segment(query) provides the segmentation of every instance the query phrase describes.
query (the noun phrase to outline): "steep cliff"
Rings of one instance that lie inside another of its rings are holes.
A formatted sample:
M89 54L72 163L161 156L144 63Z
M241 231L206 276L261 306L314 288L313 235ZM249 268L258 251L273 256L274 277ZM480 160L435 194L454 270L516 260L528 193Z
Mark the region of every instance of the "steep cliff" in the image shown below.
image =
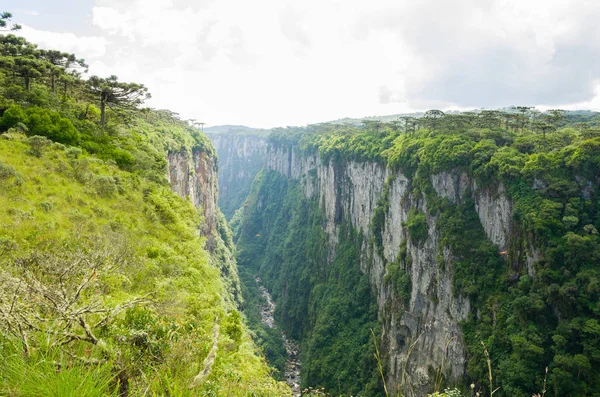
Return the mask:
M257 132L245 132L241 133L229 132L209 133L207 135L213 143L219 159L219 207L227 219L231 219L235 211L241 207L249 193L252 182L265 163L267 143L265 134Z
M459 322L465 319L469 312L469 300L463 296L454 297L452 290L452 275L438 267L436 256L440 250L439 233L436 229L436 217L427 216L428 236L422 244L414 244L404 226L412 209L426 212L425 200L414 197L409 189L410 181L401 174L394 172L378 163L349 161L336 166L333 161L322 162L318 154L302 155L296 150L283 147L271 147L269 153L268 168L288 177L301 180L306 197L315 199L320 203L325 215L324 228L329 236L330 258L334 257L341 222L346 220L363 235L360 262L362 271L368 274L374 289L382 325L382 337L390 370L387 380L388 385L394 392L405 368L416 386L429 386L429 367L439 369L445 356L447 375L455 380L464 373L466 359ZM387 263L395 262L399 255L403 242L410 258L402 265L411 278L410 303L403 311L398 309L404 305L394 293L392 284L385 281ZM375 211L386 188L389 206L384 216L381 251L377 249L371 226ZM450 174L436 176L435 185L439 194L457 200L466 189L455 182ZM406 368L408 347L417 342ZM496 232L492 218L483 220L490 223L490 231ZM501 218L510 219L510 212L497 214ZM487 206L481 210L482 216L492 209ZM445 254L448 261L451 253L446 250ZM506 238L503 233L498 238Z
M229 291L238 304L242 303L241 287L234 255L235 248L232 241L229 229L223 215L220 211L218 205L218 183L217 162L211 151L207 152L201 148L168 153L167 159L168 163L168 178L174 192L183 199L189 199L196 208L200 209L204 219L199 233L207 239L206 248L211 254L211 262L220 269Z
M578 258L577 246L597 247L598 199L597 158L590 155L598 144L569 130L546 142L530 132L469 132L465 134L423 131L413 136L390 132L391 139L380 133L304 134L302 139L277 136L270 138L266 171L257 178L249 199L238 245L241 265L252 267L263 278L278 304L277 319L303 344L306 385L336 387L335 378L347 380L355 364L338 365L331 357L353 350L342 340L374 325L368 311L370 298L376 303L387 390L420 397L443 383L467 386L472 381L477 389L487 393L487 366L481 342L491 351L500 396L526 396L541 389L545 365L553 370L548 379L558 397L576 383L581 390L594 389L591 375L575 382L571 376L595 359L590 347L591 328L578 336L565 330L596 323L598 292L595 288L597 255L589 251ZM361 281L349 281L347 274L356 266L370 282L370 297L353 295ZM375 390L356 386L348 392L375 395ZM329 374L311 363L324 361L329 364ZM348 307L343 297L352 297ZM324 298L337 300L333 306ZM357 349L366 354L368 346ZM566 148L560 139L571 143ZM350 379L362 376L357 371ZM373 379L366 375L360 381Z
M202 209L205 220L201 233L207 237L212 238L216 228L218 216L217 195L217 182L218 180L216 162L214 157L201 150L196 149L191 152L191 156L187 151L181 151L168 154L169 181L175 193L184 199L189 198L195 207Z

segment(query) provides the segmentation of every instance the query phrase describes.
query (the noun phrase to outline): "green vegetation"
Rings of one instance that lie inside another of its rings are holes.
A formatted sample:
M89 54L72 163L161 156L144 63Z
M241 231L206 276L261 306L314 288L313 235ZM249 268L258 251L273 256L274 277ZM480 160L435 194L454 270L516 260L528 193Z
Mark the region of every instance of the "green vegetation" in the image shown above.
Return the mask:
M344 395L376 395L383 392L376 364L370 329L378 330L375 304L371 296L368 278L360 272L357 242L361 239L347 224L341 228L340 239L334 258L328 262L328 239L322 227L322 215L316 203L305 198L298 183L287 179L276 173L263 171L257 176L248 200L247 212L239 228L238 249L238 262L241 268L259 275L277 302L276 319L288 336L300 342L303 386L318 389L324 386L329 392Z
M228 287L237 276L231 253L231 233L220 214L212 253L205 248L207 237L199 235L204 223L201 211L172 192L167 180L167 153L201 151L213 157L214 151L208 138L167 110L138 109L146 89L138 84L118 82L117 78L82 80L78 71L86 65L74 55L42 50L15 35L0 36L0 359L5 364L0 372L0 393L15 396L61 395L106 396L178 395L279 396L290 394L288 387L273 380L270 369L251 339L234 301L242 301Z
M117 77L82 79L87 64L73 54L41 49L18 36L0 34L0 361L0 391L12 396L58 395L109 396L175 395L289 396L289 388L273 380L270 369L257 350L236 307L239 292L229 287L237 276L231 255L232 237L223 216L219 216L216 236L199 236L204 221L198 209L172 192L166 180L168 153L201 151L214 156L209 139L169 110L139 109L149 94L142 84L119 81ZM488 396L497 385L496 396L528 396L546 387L548 396L599 396L600 376L600 115L592 113L552 110L542 113L521 105L512 109L448 114L432 109L419 118L405 117L389 122L368 119L361 124L332 124L274 130L269 139L272 145L319 153L322 159L338 166L350 160L379 162L409 178L412 196L427 203L423 211L412 209L405 225L409 243L419 246L433 233L439 233L441 249L449 248L453 256L437 265L453 274L454 293L468 296L472 304L469 318L462 324L468 356L466 383ZM344 395L382 395L381 367L370 337L378 334L377 311L367 276L360 271L362 236L341 218L334 248L323 228L323 214L317 202L305 198L298 183L266 170L255 179L244 216L239 211L235 221L244 290L248 294L247 315L258 342L280 375L285 355L276 332L261 325L256 311L261 305L253 278L258 273L278 303L276 317L287 334L301 343L304 385ZM498 192L501 184L513 205L512 232L507 253L501 253L485 236L469 190L456 204L437 196L430 177L443 172L465 172L478 187ZM386 279L406 307L410 298L409 256L406 239L395 262L388 263ZM381 254L386 213L390 210L389 180L370 225L374 241ZM18 30L9 13L1 13L0 30ZM216 238L212 253L204 249L207 237ZM437 230L428 230L428 219L435 219Z
M528 106L505 110L445 115L438 111L429 111L420 119L404 118L395 123L368 122L361 125L323 125L275 130L270 139L272 145L294 146L304 152L319 152L322 159L339 165L351 160L381 162L409 178L413 196L425 199L428 214L412 209L405 225L411 242L418 244L428 238L427 217L435 217L442 247L449 247L453 255L447 264L439 254L439 265L454 273L454 292L471 298L473 313L462 325L469 357L465 386L472 383L484 394L489 393L488 367L481 341L488 347L498 396L528 396L541 390L547 365L547 395L595 396L600 387L599 327L600 315L600 255L600 180L600 116L596 113L552 111L541 114ZM310 292L293 290L294 286L282 286L285 279L311 285L310 277L322 271L328 261L323 249L328 246L324 237L321 244L311 244L323 234L316 206L310 211L296 203L293 211L286 207L290 190L267 174L261 176L249 204L250 213L241 224L240 259L245 266L253 266L268 281L280 306L279 318L290 329L310 329L311 323L293 322L296 314L324 310L322 305L310 307L307 294L318 295L323 287L314 284ZM486 237L469 190L457 203L438 197L431 182L431 176L443 172L458 173L465 172L478 187L496 191L501 183L513 206L513 221L508 252L500 252ZM404 272L406 257L388 265L387 279L405 302L411 281ZM385 216L390 206L387 187L375 211L371 228L376 246L380 249ZM336 252L344 252L344 241L354 241L347 229ZM291 251L299 240L309 253ZM297 215L303 220L302 226L290 223ZM285 266L294 256L298 257L294 268ZM327 329L324 334L331 340L336 331ZM322 381L324 385L334 392L337 385ZM303 363L310 367L312 359L323 358L306 357ZM284 303L290 296L295 298L295 305ZM301 269L312 269L307 274L298 273ZM310 340L303 334L297 334L303 341ZM306 368L306 381L312 380ZM270 219L278 213L281 220Z
M286 361L288 357L283 340L281 336L281 330L277 328L272 328L261 321L260 311L265 304L265 300L260 291L257 283L250 269L242 267L239 270L242 283L242 293L245 299L244 304L244 313L247 318L249 327L253 331L252 336L257 345L261 348L269 364L275 369L274 374L275 378L279 379L283 379Z
M413 209L408 213L408 218L404 227L406 228L409 235L412 241L417 245L426 239L428 235L426 215L422 212L417 209Z

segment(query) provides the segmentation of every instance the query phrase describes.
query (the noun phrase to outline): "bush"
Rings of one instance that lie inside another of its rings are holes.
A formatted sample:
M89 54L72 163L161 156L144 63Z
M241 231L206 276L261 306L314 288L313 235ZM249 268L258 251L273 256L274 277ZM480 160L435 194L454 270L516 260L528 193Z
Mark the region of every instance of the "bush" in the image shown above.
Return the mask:
M241 321L241 317L238 311L234 310L227 316L223 329L225 333L232 339L236 347L239 346L243 332L242 327Z
M112 176L102 175L97 175L92 180L92 185L96 191L99 196L106 197L110 197L114 195L117 191L117 186L115 180Z
M73 159L70 161L73 169L73 175L76 180L81 183L85 183L89 180L91 175L90 168L90 162L88 158L82 158L80 159Z
M45 148L51 144L52 142L45 137L36 135L29 138L28 142L30 146L29 154L30 154L36 157L41 157Z
M76 144L80 139L80 134L68 118L61 117L59 113L46 109L38 107L33 107L25 110L25 122L28 126L30 135L36 135L45 136L56 142L72 145Z
M111 149L106 151L103 157L107 159L111 159L115 161L118 166L123 169L127 169L131 167L135 162L135 160L132 154L125 150L120 149L116 148Z
M8 179L12 177L17 177L18 175L15 169L11 166L0 162L0 181L3 180Z
M11 128L16 126L21 123L25 120L25 115L20 105L12 105L5 111L3 115L0 119L0 130L5 131Z
M414 243L419 243L426 239L428 234L427 224L427 220L425 214L421 211L417 209L413 209L408 213L408 218L405 225L407 229L409 235L411 239Z
M77 159L82 153L82 149L81 149L77 147L71 147L67 148L65 153L68 158L73 159Z

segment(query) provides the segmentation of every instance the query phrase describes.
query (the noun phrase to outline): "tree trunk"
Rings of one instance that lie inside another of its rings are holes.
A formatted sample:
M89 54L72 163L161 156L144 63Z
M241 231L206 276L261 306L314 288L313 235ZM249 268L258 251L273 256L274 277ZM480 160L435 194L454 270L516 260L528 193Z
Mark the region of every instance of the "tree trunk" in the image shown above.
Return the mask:
M101 114L101 128L104 129L105 127L105 110L106 104L104 99L102 97L100 106Z
M51 77L51 89L52 93L55 93L55 77L53 74Z
M29 77L25 77L25 86L27 91L31 90L30 89L30 79Z

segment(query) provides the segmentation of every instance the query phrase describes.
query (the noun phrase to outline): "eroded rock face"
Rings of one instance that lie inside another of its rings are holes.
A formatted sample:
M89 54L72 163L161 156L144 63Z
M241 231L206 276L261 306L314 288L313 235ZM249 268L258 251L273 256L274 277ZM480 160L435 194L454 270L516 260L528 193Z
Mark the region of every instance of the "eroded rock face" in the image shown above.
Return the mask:
M432 383L430 367L436 371L442 367L446 379L456 379L465 374L467 360L464 341L459 323L467 318L471 302L464 296L455 296L453 292L453 255L447 247L440 247L440 237L436 226L437 218L427 213L425 198L415 198L409 188L410 181L401 173L390 169L379 163L350 161L337 164L331 161L323 162L318 154L304 154L294 148L270 146L268 150L267 168L287 177L300 180L306 197L318 200L326 218L325 229L329 237L330 250L329 259L333 259L338 240L339 226L344 219L363 234L360 269L369 277L376 296L382 325L382 342L389 369L386 381L393 395L402 377L413 385L415 396L423 395ZM432 176L431 181L438 195L456 203L468 197L473 200L482 225L489 239L501 250L506 250L511 226L512 205L501 184L493 190L477 187L465 173L449 172ZM386 276L390 263L396 262L405 243L407 259L402 262L403 269L411 278L410 301L406 302L398 296ZM427 215L428 237L419 243L413 243L403 226L412 208L417 208ZM385 214L380 248L373 243L372 220L378 203L386 188L386 180L389 188L389 206ZM411 391L404 389L405 395Z
M168 155L169 181L175 193L184 199L189 198L192 203L198 208L202 209L205 220L201 234L209 238L216 229L218 213L218 206L217 202L218 194L218 179L215 158L202 151L195 150L190 154L186 151L175 152Z
M265 164L267 147L266 141L262 136L249 134L222 133L218 134L206 134L211 140L217 152L219 160L219 206L228 219L232 217L235 211L242 206L250 191L251 185L255 177Z
M229 293L226 297L231 297L234 303L241 306L243 302L241 291L241 284L237 269L232 242L228 242L219 232L228 226L218 208L218 179L217 166L215 157L201 150L183 151L169 153L167 157L168 163L168 178L174 192L184 199L189 199L194 206L200 209L204 218L199 233L206 238L206 247L210 254L210 260L216 268L220 269L225 286Z

